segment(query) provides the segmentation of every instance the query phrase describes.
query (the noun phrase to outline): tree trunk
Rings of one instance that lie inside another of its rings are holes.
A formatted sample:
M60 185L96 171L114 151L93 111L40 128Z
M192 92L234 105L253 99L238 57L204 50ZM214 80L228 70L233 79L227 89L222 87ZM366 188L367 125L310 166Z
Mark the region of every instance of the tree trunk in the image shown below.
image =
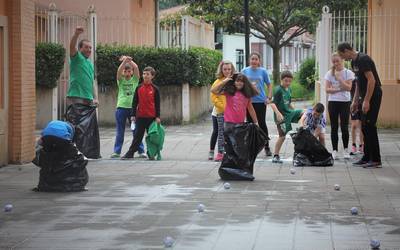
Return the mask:
M279 85L280 83L280 49L279 45L275 46L272 46L273 56L273 82L275 86Z

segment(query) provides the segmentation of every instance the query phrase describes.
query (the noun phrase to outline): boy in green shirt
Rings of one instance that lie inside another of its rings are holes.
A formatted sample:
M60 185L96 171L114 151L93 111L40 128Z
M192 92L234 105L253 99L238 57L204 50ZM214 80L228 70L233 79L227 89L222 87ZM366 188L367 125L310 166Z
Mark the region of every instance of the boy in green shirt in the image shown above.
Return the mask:
M270 105L274 112L274 119L277 125L279 137L275 145L275 150L272 162L275 163L282 163L279 154L282 145L285 139L286 134L292 129L291 123L298 123L304 111L302 110L295 110L291 102L291 91L290 86L293 79L293 74L289 71L285 71L281 73L281 85L277 87L273 99L273 103Z
M116 138L114 148L114 152L111 156L111 158L119 158L121 153L122 147L124 140L125 126L128 120L129 122L132 111L132 103L135 92L139 82L140 73L137 64L133 61L131 57L127 56L122 56L120 59L122 62L119 67L117 73L118 95L117 107L115 115L116 121ZM139 158L146 158L146 154L144 152L144 146L142 142L139 147Z

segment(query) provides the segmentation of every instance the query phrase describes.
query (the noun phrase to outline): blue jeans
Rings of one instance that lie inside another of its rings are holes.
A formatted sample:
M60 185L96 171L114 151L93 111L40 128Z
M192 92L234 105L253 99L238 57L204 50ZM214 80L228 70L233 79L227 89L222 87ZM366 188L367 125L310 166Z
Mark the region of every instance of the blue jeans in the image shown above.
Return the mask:
M122 147L124 140L125 127L128 120L130 123L131 110L133 109L129 108L117 108L115 113L116 125L116 138L114 148L114 153L121 154ZM144 146L142 141L139 146L138 152L140 153L144 153ZM136 131L133 131L133 136L135 132Z

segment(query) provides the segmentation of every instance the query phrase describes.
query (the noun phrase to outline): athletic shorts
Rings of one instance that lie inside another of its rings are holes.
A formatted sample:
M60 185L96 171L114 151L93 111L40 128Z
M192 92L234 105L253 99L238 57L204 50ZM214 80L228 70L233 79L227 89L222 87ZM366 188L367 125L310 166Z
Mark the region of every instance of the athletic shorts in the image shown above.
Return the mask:
M288 132L292 130L292 123L298 123L301 118L304 111L302 110L294 110L284 116L284 121L280 123L277 123L277 128L279 137L284 137Z

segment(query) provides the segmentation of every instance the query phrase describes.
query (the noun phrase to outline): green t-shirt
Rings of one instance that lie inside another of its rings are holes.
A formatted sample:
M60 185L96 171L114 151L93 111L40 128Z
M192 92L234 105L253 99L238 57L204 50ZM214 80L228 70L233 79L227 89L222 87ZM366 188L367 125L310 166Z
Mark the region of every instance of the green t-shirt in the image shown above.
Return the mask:
M139 80L136 76L132 76L130 79L126 80L126 78L124 77L120 78L122 79L117 80L118 88L118 96L117 107L124 108L132 108L132 103L135 92L139 82Z
M290 108L291 100L291 90L290 88L286 89L280 85L276 88L275 93L273 99L274 104L276 105L278 109L282 114L284 116L285 116L293 110Z
M86 99L93 100L93 92L94 70L93 63L80 52L78 51L75 55L71 57L69 62L70 66L70 76L69 87L67 95L69 97L77 97Z

